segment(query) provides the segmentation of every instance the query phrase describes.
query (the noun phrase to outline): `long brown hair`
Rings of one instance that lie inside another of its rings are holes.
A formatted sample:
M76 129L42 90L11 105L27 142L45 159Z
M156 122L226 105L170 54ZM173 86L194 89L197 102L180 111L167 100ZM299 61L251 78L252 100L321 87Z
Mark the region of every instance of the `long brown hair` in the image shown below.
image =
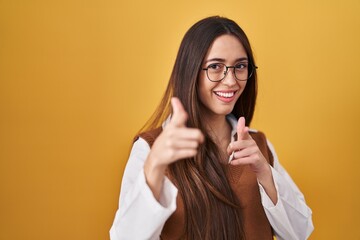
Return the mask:
M149 130L158 127L171 113L170 99L174 96L179 98L188 114L187 126L200 129L205 136L205 141L199 148L198 154L192 158L175 162L169 166L169 172L178 189L184 203L185 213L185 222L184 237L188 239L245 239L244 234L239 203L231 188L226 176L224 165L218 160L222 158L220 150L206 130L205 126L201 120L202 105L197 92L199 73L205 56L210 46L217 37L227 34L237 37L246 51L249 62L255 66L254 60L250 44L244 31L232 20L218 16L214 16L199 21L189 29L182 40L168 86L161 102L157 109L143 129ZM232 112L236 117L245 116L246 124L250 125L254 112L257 93L257 77L255 71L247 82L246 87L236 103Z

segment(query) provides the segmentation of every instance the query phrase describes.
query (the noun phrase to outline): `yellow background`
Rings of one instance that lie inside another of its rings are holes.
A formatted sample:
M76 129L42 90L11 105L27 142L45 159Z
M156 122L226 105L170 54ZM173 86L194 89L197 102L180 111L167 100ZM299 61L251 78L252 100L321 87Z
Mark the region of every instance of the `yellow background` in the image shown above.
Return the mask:
M359 172L360 98L360 0L252 1L235 0L177 1L68 0L64 1L32 0L2 0L0 4L0 234L0 240L49 239L55 240L72 239L106 239L117 207L122 173L127 159L133 136L150 115L159 101L167 83L180 41L187 29L200 18L217 14L231 18L238 22L247 33L252 44L259 69L259 96L256 114L252 127L263 130L275 146L281 161L304 193L313 213L315 231L310 239L360 239L360 176Z

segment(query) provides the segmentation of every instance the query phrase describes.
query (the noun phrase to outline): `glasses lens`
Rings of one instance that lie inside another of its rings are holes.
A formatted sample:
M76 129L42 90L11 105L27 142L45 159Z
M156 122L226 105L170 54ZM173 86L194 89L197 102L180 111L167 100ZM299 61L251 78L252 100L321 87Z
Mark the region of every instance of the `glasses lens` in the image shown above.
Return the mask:
M241 62L234 66L235 76L238 80L244 81L247 80L251 77L252 71L252 65L247 62Z
M226 67L224 64L220 63L212 63L214 64L210 64L207 68L207 74L210 81L221 81L225 76L226 71Z
M253 65L248 63L249 62L241 62L233 66L228 66L228 68L225 64L221 63L215 63L211 64L206 68L207 76L210 81L216 82L220 81L226 77L227 71L228 70L233 68L235 76L236 79L240 81L245 81L249 79L252 76L254 69Z

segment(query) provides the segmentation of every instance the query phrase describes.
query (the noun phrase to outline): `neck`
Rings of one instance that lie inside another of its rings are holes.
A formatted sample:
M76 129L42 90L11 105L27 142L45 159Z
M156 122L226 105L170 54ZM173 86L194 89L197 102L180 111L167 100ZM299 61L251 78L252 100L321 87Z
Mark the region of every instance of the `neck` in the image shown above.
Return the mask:
M216 143L222 145L226 143L227 145L230 140L231 131L231 127L227 120L225 115L224 115L207 114L205 120L206 118L206 127L210 135Z

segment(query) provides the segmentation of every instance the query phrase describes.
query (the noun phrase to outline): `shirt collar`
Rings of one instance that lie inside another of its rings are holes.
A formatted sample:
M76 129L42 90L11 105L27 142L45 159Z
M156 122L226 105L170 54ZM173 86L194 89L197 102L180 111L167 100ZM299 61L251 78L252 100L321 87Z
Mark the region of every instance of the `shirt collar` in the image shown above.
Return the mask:
M229 114L226 116L227 120L231 126L232 130L231 131L231 142L235 141L235 136L237 132L237 121L236 117L233 114Z

